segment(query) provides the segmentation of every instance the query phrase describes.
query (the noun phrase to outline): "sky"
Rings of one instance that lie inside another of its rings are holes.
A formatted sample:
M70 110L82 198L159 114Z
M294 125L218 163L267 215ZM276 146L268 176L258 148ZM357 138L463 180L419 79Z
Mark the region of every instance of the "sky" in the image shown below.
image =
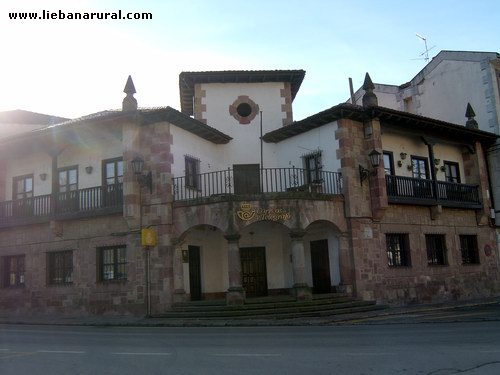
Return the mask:
M294 119L299 120L347 100L349 96L349 76L353 79L355 89L360 87L367 71L374 82L399 85L412 79L425 65L425 43L415 35L425 36L431 59L441 50L458 50L500 52L499 22L500 0L455 1L449 0L394 1L280 0L225 1L221 0L144 0L140 1L54 0L1 0L0 7L0 111L19 109L73 118L104 110L121 108L124 84L131 74L137 91L135 96L140 107L170 106L180 110L178 78L181 71L304 69L307 75L293 104ZM44 10L51 12L147 12L153 15L151 20L11 20L9 12L40 12Z

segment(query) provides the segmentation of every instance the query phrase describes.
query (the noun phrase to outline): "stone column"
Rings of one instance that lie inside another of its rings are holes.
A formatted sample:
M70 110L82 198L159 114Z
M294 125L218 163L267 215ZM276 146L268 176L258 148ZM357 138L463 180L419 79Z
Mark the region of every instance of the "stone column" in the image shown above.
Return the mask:
M303 238L306 232L303 230L299 229L291 231L290 235L292 244L291 248L292 252L292 262L294 283L293 287L295 296L297 300L308 300L312 299L312 293L306 281L305 270L305 254Z
M172 241L174 250L173 259L173 268L174 294L173 299L174 303L182 302L186 301L186 295L184 283L184 276L182 250L181 243L177 241Z
M224 236L228 243L228 266L229 288L226 294L226 301L228 305L240 305L244 304L245 298L245 292L242 286L241 277L241 262L239 248L239 240L241 236L238 234L229 234Z

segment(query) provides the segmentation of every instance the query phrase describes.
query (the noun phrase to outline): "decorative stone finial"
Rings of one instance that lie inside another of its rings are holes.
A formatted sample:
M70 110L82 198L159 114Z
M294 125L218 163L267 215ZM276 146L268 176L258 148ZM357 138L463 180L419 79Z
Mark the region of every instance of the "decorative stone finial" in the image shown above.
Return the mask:
M377 96L372 92L375 88L375 86L372 81L368 73L366 73L364 82L362 87L365 92L364 96L362 98L362 104L365 109L375 106L378 106L378 101Z
M137 101L133 96L136 92L134 84L132 80L132 78L129 74L124 90L122 91L127 94L122 103L122 111L126 112L127 111L134 111L138 109Z
M465 126L468 128L474 129L478 129L478 124L476 120L474 118L476 115L470 103L468 103L467 106L466 113L465 115L468 119Z

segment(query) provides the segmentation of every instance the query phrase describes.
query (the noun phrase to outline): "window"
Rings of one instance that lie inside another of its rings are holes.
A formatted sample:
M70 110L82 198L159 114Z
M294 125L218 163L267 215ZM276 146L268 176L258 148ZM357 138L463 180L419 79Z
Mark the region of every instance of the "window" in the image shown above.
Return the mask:
M4 287L24 286L25 282L25 255L19 255L17 256L11 256L3 257L4 278L3 283Z
M479 255L477 243L477 236L473 235L460 235L460 247L462 258L462 264L479 264Z
M321 151L318 151L302 156L306 173L306 183L310 184L311 183L318 183L322 182L322 162L321 155L322 155Z
M445 173L445 180L448 182L456 183L460 183L461 181L460 182L459 164L455 162L444 161Z
M433 234L431 235L426 235L426 241L427 253L428 265L446 265L447 263L446 251L445 236L443 235L437 235Z
M199 173L200 175L200 160L194 157L185 154L185 181L186 187L196 189L200 189Z
M22 199L29 198L33 197L33 174L29 175L14 177L13 182L13 198L14 200L18 199Z
M424 179L428 179L429 174L428 167L427 158L413 156L411 157L412 167L412 176L413 178Z
M409 243L409 238L408 234L386 234L386 242L388 261L388 265L391 267L407 267L411 266L411 261Z
M48 279L49 284L67 284L72 282L73 266L73 251L61 251L59 252L54 252L48 253Z
M104 185L113 185L123 183L123 162L122 158L116 158L103 161L103 177Z
M412 97L411 96L403 99L404 106L404 110L405 112L414 113L414 109Z
M394 170L393 153L388 151L384 151L383 154L383 161L384 165L385 175L395 175Z
M127 276L126 268L127 264L126 257L126 246L122 245L123 246L117 246L98 248L98 263L100 267L99 275L100 281L126 280Z
M59 192L64 193L78 190L78 166L73 166L71 167L63 168L59 169L58 173L59 181Z

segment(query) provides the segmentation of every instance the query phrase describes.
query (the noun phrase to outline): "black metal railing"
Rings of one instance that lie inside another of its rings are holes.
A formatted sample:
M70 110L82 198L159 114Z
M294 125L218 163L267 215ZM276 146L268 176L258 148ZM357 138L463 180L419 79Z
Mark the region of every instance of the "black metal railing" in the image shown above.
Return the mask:
M113 185L101 186L83 189L67 192L63 192L15 200L10 201L0 202L0 221L4 221L12 219L36 217L49 217L61 214L87 212L99 210L105 208L121 208L123 204L123 184L115 184Z
M235 183L235 172L231 169L199 174L195 176L185 176L173 178L173 187L174 201L180 201L221 195L255 193L276 193L300 191L333 195L342 194L342 179L340 174L335 172L321 171L315 171L312 175L307 169L293 168L268 168L260 169L256 178L258 181L252 180L250 185L255 188L248 188L243 191L239 191L235 186L241 186L242 184ZM313 175L314 179L310 178Z
M477 185L472 185L430 180L399 176L390 175L386 175L387 193L389 200L407 201L411 202L426 201L434 201L442 203L448 203L480 205L479 194Z

